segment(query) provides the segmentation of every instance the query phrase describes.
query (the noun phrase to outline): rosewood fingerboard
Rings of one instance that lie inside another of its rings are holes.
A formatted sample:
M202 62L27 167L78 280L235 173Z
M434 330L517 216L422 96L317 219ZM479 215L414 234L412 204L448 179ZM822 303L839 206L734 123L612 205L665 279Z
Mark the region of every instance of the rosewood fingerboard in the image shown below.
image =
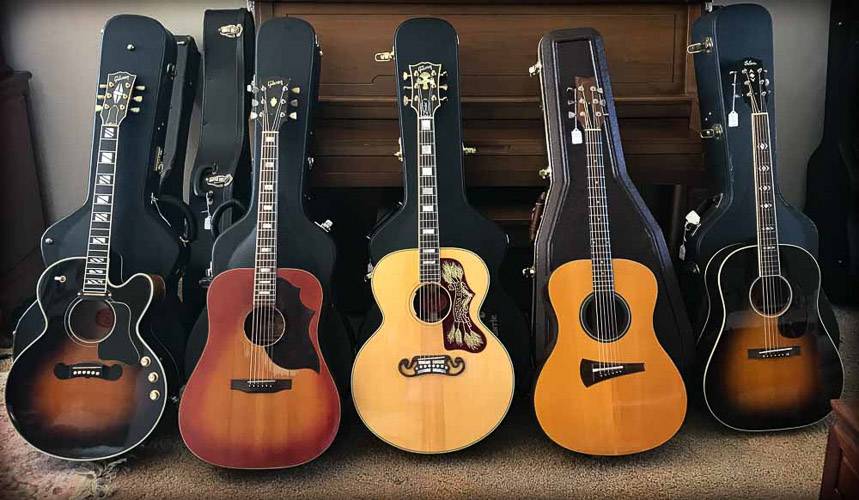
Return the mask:
M262 131L261 136L262 141L260 157L257 215L258 213L255 254L254 294L253 301L254 306L274 306L276 298L277 262L277 227L278 199L277 193L278 171L279 131Z
M435 121L433 116L418 116L418 123L417 140L418 190L419 209L418 214L418 237L420 257L420 279L422 283L441 281L439 247L439 228L437 186L435 142Z
M99 135L99 146L96 161L96 174L93 180L93 197L84 276L83 295L105 296L107 292L107 280L109 264L109 257L113 212L113 206L119 127L112 125L101 125Z

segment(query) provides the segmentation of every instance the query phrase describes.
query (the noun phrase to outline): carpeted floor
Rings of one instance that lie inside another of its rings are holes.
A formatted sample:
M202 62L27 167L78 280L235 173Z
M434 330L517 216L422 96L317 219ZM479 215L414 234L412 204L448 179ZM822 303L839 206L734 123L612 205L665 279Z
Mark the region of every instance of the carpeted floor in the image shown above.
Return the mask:
M157 435L121 461L105 464L70 464L43 456L30 448L12 431L5 411L0 416L0 493L3 497L80 498L113 494L113 498L209 498L353 497L372 498L397 497L431 498L458 497L515 497L782 498L812 498L818 495L828 426L824 423L797 431L767 434L734 433L714 423L697 405L692 404L686 423L677 436L659 449L635 456L616 458L590 458L565 451L547 440L538 429L527 401L518 401L504 423L486 440L462 452L440 456L419 456L400 452L378 441L353 418L348 418L334 446L318 460L296 469L270 472L225 471L201 463L186 450L175 432L175 416L165 421ZM846 371L845 399L859 396L859 310L837 310L843 343L842 355Z

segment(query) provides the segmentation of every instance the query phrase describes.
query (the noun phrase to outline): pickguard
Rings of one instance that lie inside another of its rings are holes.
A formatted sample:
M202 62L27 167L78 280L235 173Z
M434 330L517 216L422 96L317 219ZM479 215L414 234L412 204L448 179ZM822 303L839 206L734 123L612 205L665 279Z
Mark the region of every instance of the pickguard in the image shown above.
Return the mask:
M442 323L444 334L445 348L449 350L464 350L474 353L481 352L486 346L486 336L478 329L477 324L470 316L470 306L475 294L468 284L463 267L457 260L446 258L441 258L441 284L450 292L451 302L450 313L445 317Z
M278 278L276 301L276 307L283 315L286 320L286 331L282 338L270 347L264 349L273 362L284 369L310 369L319 372L320 368L319 359L310 338L310 328L315 311L308 308L300 301L300 289L282 278Z

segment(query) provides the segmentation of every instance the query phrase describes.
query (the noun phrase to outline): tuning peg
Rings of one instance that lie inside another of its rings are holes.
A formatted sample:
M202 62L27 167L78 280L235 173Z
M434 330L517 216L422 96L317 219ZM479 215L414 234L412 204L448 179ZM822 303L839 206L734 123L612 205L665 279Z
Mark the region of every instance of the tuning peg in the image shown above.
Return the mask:
M98 94L97 97L98 100L101 100L105 99L105 95L101 94Z
M131 99L135 102L137 102L139 103L143 101L143 96L136 96Z
M403 89L406 90L411 90L414 88L411 86L403 86Z
M250 93L253 93L254 91L253 86L250 84L249 83L246 87L246 91Z
M259 116L257 112L251 112L250 115L250 119L254 120L258 118L258 116Z
M98 105L95 106L95 111L98 112L102 111L104 106Z
M403 80L408 80L411 78L411 74L409 72L405 71L404 71L402 76Z
M101 89L105 89L109 86L106 84L99 84L98 88Z
M291 87L290 91L295 94L299 94L301 90L300 87L297 86L292 88Z
M128 108L131 113L139 113L141 108L137 107Z
M443 96L438 100L443 101L445 101L449 98L447 96Z
M442 71L442 72L438 74L440 75L438 76L443 77L447 76L447 71Z
M292 112L290 113L289 113L288 117L293 120L297 120L298 118L297 112Z
M136 87L135 85L135 90L140 91L144 91L146 90L146 86L142 85L137 85Z
M298 107L299 102L298 99L293 99L289 101L289 105L292 107Z
M403 96L403 103L404 105L408 105L410 104L412 100L411 98L407 96Z
M255 98L251 100L251 105L255 107L259 105L259 101Z
M448 89L448 85L446 84L440 84L442 85L438 85L438 88L442 90L446 90Z

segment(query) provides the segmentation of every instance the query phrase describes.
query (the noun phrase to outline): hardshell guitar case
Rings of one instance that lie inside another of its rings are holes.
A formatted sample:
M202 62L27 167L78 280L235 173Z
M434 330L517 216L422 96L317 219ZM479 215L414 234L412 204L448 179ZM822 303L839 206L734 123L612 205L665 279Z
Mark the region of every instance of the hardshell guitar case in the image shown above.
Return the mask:
M103 33L98 83L105 81L108 73L120 69L137 75L137 85L145 86L139 113L123 127L123 138L118 155L123 166L116 174L111 245L111 282L120 283L135 273L157 274L166 280L165 295L161 302L155 303L146 317L154 337L166 351L165 367L172 363L174 369L167 372L181 372L186 333L177 316L168 312L178 309L177 286L181 245L178 235L173 232L157 211L153 198L159 182L160 153L164 147L176 59L176 43L173 36L156 21L147 17L132 15L121 15L111 18L106 24ZM92 182L88 182L89 190L86 201L82 207L49 227L42 237L41 248L46 267L61 259L86 255L88 234L91 216ZM35 339L23 337L24 332L37 335L44 327L44 319L38 306L34 303L23 315L17 328L13 348L16 355ZM93 142L89 179L94 175L100 120L97 114L93 126Z
M244 211L250 196L250 155L248 125L250 106L250 95L245 89L252 79L255 38L255 29L252 15L245 9L209 10L205 11L203 33L204 41L201 124L199 145L191 174L188 198L197 228L197 238L190 246L190 255L183 281L183 300L188 310L188 323L196 321L205 304L206 290L212 277L210 270L213 244L219 233L235 222Z
M351 344L343 322L332 302L332 274L336 258L336 248L329 234L307 216L305 209L305 194L308 178L308 155L313 110L317 103L321 52L313 28L305 21L295 18L272 18L260 27L257 41L256 74L267 77L278 76L290 80L290 88L299 88L296 126L281 127L278 179L278 267L304 269L318 278L323 288L323 307L319 328L320 346L336 381L345 394L348 387L348 373L351 366ZM223 233L215 242L212 254L214 276L230 268L254 268L257 218L257 182L258 168L253 168L254 176L252 195L246 215ZM207 318L205 310L193 332L188 355L188 375L202 352L208 330ZM261 131L258 127L254 133L254 151L259 149Z
M573 124L567 117L569 95L567 89L574 86L575 77L594 77L603 88L608 116L605 122L609 138L606 177L606 192L610 221L612 257L634 260L646 266L653 272L658 284L658 293L653 322L657 338L682 372L694 361L694 341L671 258L662 232L628 175L621 146L617 118L602 38L594 29L583 28L552 31L541 39L538 50L538 63L550 161L549 169L550 187L547 193L542 217L535 240L533 278L533 324L537 363L542 364L551 352L557 333L557 322L548 299L547 288L549 277L556 268L569 261L591 258L588 234L588 189L587 170L582 158L574 159L568 148Z
M505 256L508 240L507 236L496 224L485 217L470 205L466 196L463 170L462 121L460 106L460 89L457 34L452 26L443 20L434 18L414 18L401 23L395 35L394 48L396 66L395 75L402 75L413 64L426 61L441 64L446 73L448 101L436 111L435 123L439 232L439 246L463 248L476 253L489 268L490 286L481 310L481 319L504 344L512 359L520 392L528 390L532 372L529 338L526 322L520 310L502 288L499 271ZM402 104L404 95L402 85L398 83L397 88L403 167L403 202L396 212L387 218L370 237L369 250L371 264L375 264L386 255L397 250L417 247L417 192L417 116ZM381 313L374 303L362 326L360 342L364 341L381 325Z
M856 118L859 114L859 10L852 0L832 0L823 139L808 163L805 213L816 223L820 236L820 252L819 259L824 289L834 303L859 303L859 141L859 125Z
M738 243L753 244L757 237L754 177L751 143L751 125L749 120L738 120L735 124L728 121L730 111L742 102L739 79L735 95L732 73L748 58L758 59L767 70L770 81L768 107L770 116L771 158L773 173L778 180L776 136L776 98L778 79L774 71L771 18L766 8L751 4L739 4L719 8L699 18L693 25L693 43L687 50L694 55L702 128L713 137L704 141L705 160L715 195L713 205L701 215L700 224L687 224L683 248L683 280L688 309L695 318L695 333L698 338L706 316L707 302L703 279L707 264L716 252L729 245ZM801 212L785 202L777 181L774 187L777 210L778 242L802 247L816 257L818 253L818 234L814 223ZM825 294L821 293L819 306L823 322L836 343L839 337L837 323Z

